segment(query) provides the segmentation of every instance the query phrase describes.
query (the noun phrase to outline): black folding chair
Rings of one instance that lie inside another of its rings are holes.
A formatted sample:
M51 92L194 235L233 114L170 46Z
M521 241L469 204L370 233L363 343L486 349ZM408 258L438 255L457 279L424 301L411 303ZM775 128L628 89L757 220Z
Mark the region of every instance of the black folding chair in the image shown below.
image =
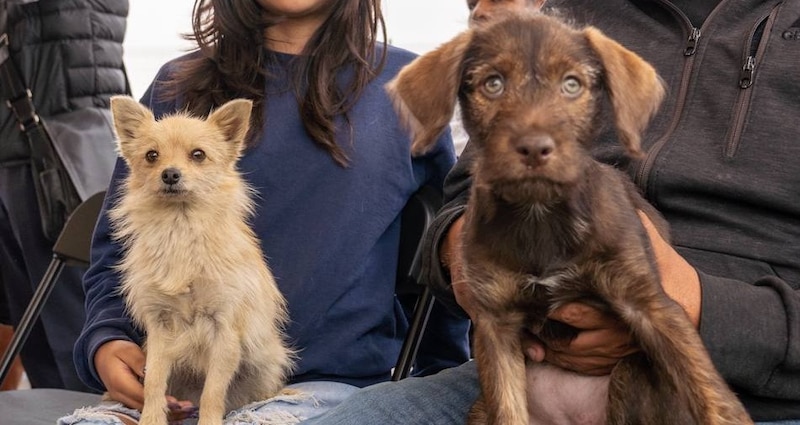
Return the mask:
M4 380L8 373L14 359L19 353L41 312L59 276L66 265L75 266L88 266L92 233L104 199L104 192L99 192L80 204L69 217L53 247L53 257L30 302L19 323L15 328L14 335L0 363L0 383Z
M416 357L434 302L434 297L427 286L421 281L421 244L423 236L429 227L442 203L441 195L434 189L428 186L424 186L412 196L404 208L401 220L401 231L400 254L398 261L398 271L395 291L398 297L413 300L414 305L408 330L397 362L392 375L392 380L396 381L407 377L413 368Z

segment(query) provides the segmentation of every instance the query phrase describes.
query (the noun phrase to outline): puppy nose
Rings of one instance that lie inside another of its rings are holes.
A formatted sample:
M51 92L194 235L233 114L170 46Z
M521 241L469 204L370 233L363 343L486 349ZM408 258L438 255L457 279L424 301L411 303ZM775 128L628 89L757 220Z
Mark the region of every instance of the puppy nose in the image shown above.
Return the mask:
M175 184L179 182L181 177L181 173L179 169L175 168L168 168L162 171L161 177L162 181L166 184L170 185Z
M532 136L522 137L516 140L514 147L517 153L524 157L524 161L530 165L543 165L551 158L555 148L555 144L552 138L548 136L541 135L539 136Z

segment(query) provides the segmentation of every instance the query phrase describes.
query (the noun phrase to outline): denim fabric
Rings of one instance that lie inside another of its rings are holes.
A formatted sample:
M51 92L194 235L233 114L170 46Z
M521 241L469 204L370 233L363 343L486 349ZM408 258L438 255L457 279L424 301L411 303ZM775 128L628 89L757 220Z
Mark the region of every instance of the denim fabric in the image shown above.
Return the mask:
M787 420L783 421L767 422L756 422L755 425L800 425L800 419L796 420Z
M253 403L231 412L226 417L224 423L228 425L280 425L297 424L321 414L340 403L356 391L358 387L342 383L326 381L316 381L290 385L285 387L292 392L285 392L267 400ZM67 416L58 419L58 425L98 425L123 424L118 418L112 415L114 413L127 415L135 419L139 418L139 412L124 407L117 403L102 403L97 406L79 409ZM185 421L185 425L194 421Z
M389 382L373 385L358 392L327 413L304 423L310 425L447 425L463 425L466 421L467 412L478 396L479 390L477 370L472 360L460 366L445 370L434 375L420 378L412 377L396 382Z
M302 423L310 425L463 425L466 421L467 412L478 396L479 388L477 372L474 362L470 361L460 366L423 378L408 378L398 382L387 382L368 387L360 391L323 415ZM800 425L800 420L768 422L759 422L755 425Z

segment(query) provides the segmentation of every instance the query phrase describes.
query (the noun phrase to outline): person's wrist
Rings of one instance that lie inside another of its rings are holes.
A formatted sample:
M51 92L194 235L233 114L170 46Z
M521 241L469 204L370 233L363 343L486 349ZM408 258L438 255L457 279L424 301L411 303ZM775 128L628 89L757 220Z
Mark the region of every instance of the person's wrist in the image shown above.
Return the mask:
M460 246L461 240L461 233L464 221L463 216L459 216L456 220L452 222L450 226L446 232L440 247L439 256L440 263L447 272L452 275L451 270L457 250Z

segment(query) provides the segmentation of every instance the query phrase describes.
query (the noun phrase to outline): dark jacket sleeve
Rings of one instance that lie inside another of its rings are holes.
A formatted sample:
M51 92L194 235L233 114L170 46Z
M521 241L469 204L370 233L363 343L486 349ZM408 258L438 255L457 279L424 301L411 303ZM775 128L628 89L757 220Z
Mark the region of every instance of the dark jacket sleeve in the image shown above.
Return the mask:
M701 336L718 370L742 398L766 398L792 400L800 400L800 290L794 289L786 282L774 276L767 276L750 283L710 275L700 271L702 290L702 305L700 327ZM797 401L793 401L794 411L797 412Z
M469 190L472 181L470 171L475 148L473 144L467 143L464 151L453 168L445 179L443 190L444 194L444 203L423 241L423 278L436 296L437 301L445 305L452 312L466 318L466 314L457 304L452 292L449 273L441 264L439 258L439 247L454 221L463 214L469 195Z

